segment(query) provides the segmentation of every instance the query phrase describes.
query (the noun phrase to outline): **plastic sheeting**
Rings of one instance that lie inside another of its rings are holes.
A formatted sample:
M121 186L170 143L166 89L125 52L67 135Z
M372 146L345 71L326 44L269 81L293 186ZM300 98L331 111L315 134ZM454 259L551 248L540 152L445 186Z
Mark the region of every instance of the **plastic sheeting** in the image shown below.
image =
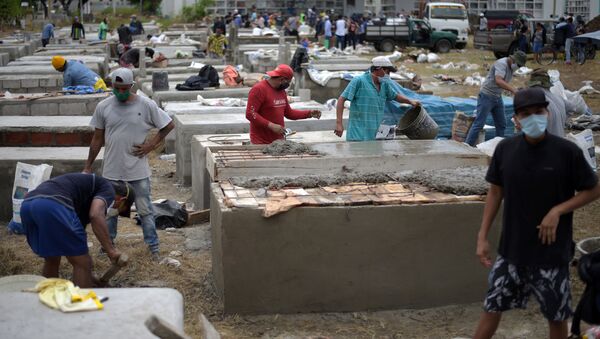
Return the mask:
M423 95L402 87L396 83L391 84L397 92L411 99L419 100L430 116L437 123L439 127L438 139L451 139L452 123L456 111L461 111L469 115L473 115L477 105L477 100L469 98L449 97L444 98L432 95ZM388 101L385 108L384 118L381 124L392 125L396 125L399 120L409 108L401 106L401 104L395 101ZM503 97L505 112L505 116L507 125L505 132L506 136L512 135L514 130L514 125L510 119L514 114L512 98L508 97ZM486 120L486 124L490 125L494 125L491 113ZM485 136L487 138L494 136Z

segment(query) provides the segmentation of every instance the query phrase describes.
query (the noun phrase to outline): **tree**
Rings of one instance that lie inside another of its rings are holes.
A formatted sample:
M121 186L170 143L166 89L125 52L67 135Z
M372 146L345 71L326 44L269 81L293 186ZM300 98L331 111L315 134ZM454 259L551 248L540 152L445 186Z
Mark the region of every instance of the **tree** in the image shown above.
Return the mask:
M183 6L181 17L186 21L194 21L199 20L203 18L207 15L207 10L206 12L207 7L214 5L214 0L199 0L195 5L189 6Z
M142 11L142 15L144 13L155 14L159 14L160 8L160 7L162 0L142 0L143 7ZM131 5L139 6L140 2L140 0L130 0ZM171 1L173 0L168 0Z
M63 8L63 9L67 14L69 17L71 14L70 9L71 3L72 5L73 0L59 0L60 3ZM89 0L81 0L81 5L85 5L88 1ZM79 7L79 0L76 0L78 5ZM80 10L80 8L78 11L79 14Z
M0 0L0 26L5 24L9 25L13 23L17 19L19 19L22 13L20 3L21 5L21 0Z

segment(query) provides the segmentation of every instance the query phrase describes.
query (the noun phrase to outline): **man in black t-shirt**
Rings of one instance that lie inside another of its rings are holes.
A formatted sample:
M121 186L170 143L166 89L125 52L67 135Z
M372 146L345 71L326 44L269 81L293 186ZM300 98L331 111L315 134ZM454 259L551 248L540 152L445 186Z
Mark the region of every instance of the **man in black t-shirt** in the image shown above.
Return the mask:
M495 151L486 178L490 185L477 242L477 256L485 267L492 267L490 255L490 245L487 239L491 225L503 200L503 223L498 255L489 276L489 287L484 304L484 309L474 338L491 338L497 329L502 313L511 309L526 307L529 296L533 293L541 307L541 312L549 322L549 338L567 338L567 319L572 315L569 276L569 263L573 256L572 225L573 211L600 197L600 188L597 177L585 159L582 150L570 141L547 133L548 103L542 90L537 87L517 91L514 101L516 127L523 133L501 141Z
M61 258L64 255L73 267L73 283L80 287L93 287L92 260L88 253L87 238L85 227L89 222L96 237L112 262L116 262L120 255L111 242L106 221L106 216L120 215L129 217L131 205L135 199L134 191L130 185L124 182L113 182L93 174L71 173L53 178L44 182L27 194L20 211L22 222L29 245L34 252L45 259L43 273L44 277L58 277Z

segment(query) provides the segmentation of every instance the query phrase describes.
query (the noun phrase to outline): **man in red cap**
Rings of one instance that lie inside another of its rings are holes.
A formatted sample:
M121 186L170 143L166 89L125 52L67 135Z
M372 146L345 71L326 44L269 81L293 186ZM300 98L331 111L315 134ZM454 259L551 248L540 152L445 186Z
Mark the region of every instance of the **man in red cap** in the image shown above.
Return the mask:
M286 89L288 88L293 77L293 70L287 65L281 64L274 70L266 73L270 77L260 82L253 86L249 94L246 112L246 116L250 123L250 138L252 144L269 144L278 139L284 139L285 132L284 121L284 117L293 120L312 118L320 119L321 113L319 110L298 110L292 109L288 103Z

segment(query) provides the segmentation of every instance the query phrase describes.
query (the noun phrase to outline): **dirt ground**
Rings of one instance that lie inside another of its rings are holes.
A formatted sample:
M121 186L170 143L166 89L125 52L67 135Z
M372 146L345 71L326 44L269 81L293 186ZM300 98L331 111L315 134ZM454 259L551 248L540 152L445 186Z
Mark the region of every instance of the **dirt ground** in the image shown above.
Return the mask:
M200 338L199 313L204 313L224 337L229 338L445 338L470 337L477 323L481 308L480 303L419 310L396 310L367 312L248 316L223 314L223 309L212 283L209 224L203 224L173 232L159 231L161 243L161 255L179 260L181 264L179 268L152 263L143 241L141 229L131 221L121 219L116 246L131 257L131 264L119 273L112 282L115 287L160 286L175 288L183 294L185 303L185 331L195 338ZM8 234L4 224L0 224L0 276L15 274L41 274L42 261L31 252L24 237ZM538 314L538 307L533 299L528 310L519 310L506 313L495 338L538 338L547 337L546 321ZM151 160L153 171L152 191L154 199L165 198L188 202L191 197L191 189L179 187L174 177L175 165L172 161L160 160L153 156ZM550 68L559 70L566 89L574 90L580 88L582 80L600 79L600 57L581 66L556 65ZM574 218L575 241L600 234L600 200L577 211ZM483 75L487 74L485 68L493 63L494 59L491 53L469 49L464 53L454 52L442 56L441 63L464 61L480 64L479 72ZM478 86L451 85L434 87L435 94L446 96L469 96L478 94ZM108 260L98 254L99 245L88 227L91 254L95 261L95 272L103 272L109 267ZM425 84L435 80L431 77L437 72L427 64L407 64L409 68L421 75ZM572 270L574 300L578 300L583 288L574 270ZM588 104L594 112L600 113L600 97L585 97ZM66 278L72 276L69 267L64 261L61 267L61 275ZM473 71L452 70L445 73L454 76L470 75ZM523 86L524 78L515 78L516 86ZM475 235L473 235L473 254L475 251ZM530 60L528 67L533 68Z

